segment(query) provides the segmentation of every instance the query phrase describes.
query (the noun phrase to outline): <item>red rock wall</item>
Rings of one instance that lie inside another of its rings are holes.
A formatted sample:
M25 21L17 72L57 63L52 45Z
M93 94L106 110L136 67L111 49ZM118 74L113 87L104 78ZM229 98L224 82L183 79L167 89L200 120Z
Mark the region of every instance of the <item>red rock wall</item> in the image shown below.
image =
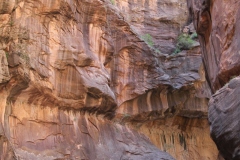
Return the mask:
M226 1L204 0L196 0L198 1L189 0L188 4L193 16L195 28L200 36L199 37L202 48L203 55L206 69L209 81L214 92L222 87L226 83L234 76L239 74L239 42L238 44L239 36L239 9L240 3L234 0Z
M151 142L155 145L162 150L167 152L171 155L177 160L191 159L194 160L202 160L209 159L218 160L218 151L213 141L209 135L209 129L208 120L204 118L190 118L186 117L176 116L177 117L170 118L170 117L149 122L146 123L138 128L136 125L135 128L145 135L150 138Z
M240 81L239 77L237 77L232 80L222 88L213 95L210 101L209 106L209 118L211 129L211 135L216 144L217 144L218 148L224 157L225 159L229 160L234 159L232 160L236 160L240 159L240 138L239 134L240 132L240 128L239 124L240 120L239 115L240 111L239 107L240 103L240 101L238 97L240 92L239 91L239 87Z
M234 78L240 75L240 57L239 53L240 47L239 43L240 39L240 1L234 0L225 1L209 0L189 0L188 4L193 16L195 27L200 37L199 36L208 80L214 94L212 96L209 105L209 116L211 135L221 153L226 160L236 160L240 159L240 135L239 137L240 129L240 120L238 115L240 114L239 99L239 78Z
M205 74L200 53L200 49L197 45L190 50L183 50L177 55L172 55L176 47L176 40L185 25L190 23L186 2L182 0L161 1L151 0L134 1L82 0L38 0L8 1L0 1L0 46L1 60L0 74L1 90L0 94L1 136L0 147L3 159L56 159L162 159L172 159L170 155L158 150L152 143L171 154L178 159L198 159L202 157L197 154L204 154L203 158L217 158L218 152L208 136L208 131L206 122L208 102L211 92L205 78ZM204 123L203 128L180 123L176 124L174 119L179 120L185 119L185 116L195 123L197 118ZM210 148L203 149L206 145L197 145L199 136L194 134L197 132L203 133ZM158 124L166 133L166 142L158 139ZM166 143L175 127L179 127L174 135L177 143ZM189 138L183 143L182 139L187 136L194 138ZM150 35L150 39L144 39L145 35ZM166 149L168 145L172 145L171 150ZM156 123L156 125L147 125L151 123ZM146 137L150 138L152 144ZM191 147L194 143L195 147Z

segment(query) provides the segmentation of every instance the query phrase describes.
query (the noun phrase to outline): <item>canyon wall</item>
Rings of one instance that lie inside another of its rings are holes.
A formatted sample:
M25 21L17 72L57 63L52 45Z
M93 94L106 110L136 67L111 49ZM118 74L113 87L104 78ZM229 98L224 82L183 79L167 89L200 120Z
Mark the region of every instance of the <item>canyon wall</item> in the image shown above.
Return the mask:
M221 153L226 160L236 160L240 159L240 120L239 116L240 112L239 91L239 77L240 70L239 66L240 62L240 33L240 1L234 0L223 1L211 0L189 0L188 2L194 23L196 29L199 35L204 61L204 65L207 72L207 77L213 93L209 105L209 116L211 135Z
M0 5L0 54L1 59L0 76L0 112L1 116L0 139L0 151L1 159L100 159L173 159L168 153L179 160L219 159L218 150L210 137L207 117L208 113L208 101L211 95L211 90L207 82L201 56L201 51L197 39L193 39L194 45L187 50L182 50L177 54L173 54L176 47L178 37L187 25L189 29L189 35L194 33L185 0L165 0L161 1L153 0L80 0L9 0L1 0Z

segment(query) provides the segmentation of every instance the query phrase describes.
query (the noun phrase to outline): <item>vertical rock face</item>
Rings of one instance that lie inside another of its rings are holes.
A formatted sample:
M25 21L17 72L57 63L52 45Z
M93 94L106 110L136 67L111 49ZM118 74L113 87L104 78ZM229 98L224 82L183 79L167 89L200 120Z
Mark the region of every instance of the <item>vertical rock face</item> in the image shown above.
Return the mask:
M200 42L202 46L202 50L206 69L209 80L211 87L214 92L219 89L232 78L232 76L238 75L240 71L239 68L240 64L239 57L240 59L239 52L240 48L239 41L240 38L238 33L240 28L239 23L240 9L240 2L234 0L226 1L202 0L198 0L196 1L192 0L188 0L188 3L193 16L195 28L200 36Z
M227 1L205 0L189 0L188 3L193 16L195 27L200 37L199 37L203 54L205 66L212 91L215 93L211 98L209 105L209 118L212 137L225 159L233 159L235 160L240 159L240 121L239 116L240 112L239 93L239 78L234 78L240 74L240 52L240 43L239 45L240 37L240 1L232 0Z
M211 92L206 79L199 48L196 41L190 50L181 50L178 55L172 54L176 47L178 36L184 27L190 23L187 10L187 3L183 0L153 1L145 0L138 1L106 0L24 0L20 1L10 0L2 0L0 4L0 51L1 64L0 69L0 112L1 118L0 135L0 147L1 159L91 159L173 159L170 155L157 149L159 148L171 154L179 160L217 159L218 151L208 135L207 123L207 105ZM189 33L184 33L185 35L195 33L191 28ZM205 144L198 144L201 140Z
M116 1L117 10L123 15L125 21L129 24L133 31L141 36L147 34L151 35L154 43L153 44L154 47L163 53L171 54L175 48L174 42L179 33L179 31L183 29L183 26L187 24L189 16L187 9L187 4L185 0L160 0L162 1L153 0L149 1L149 0L134 1L134 0L123 1L119 0L121 1Z
M148 122L138 128L138 126L134 127L139 130L139 131L149 137L153 144L162 150L167 152L173 156L176 160L195 159L193 160L209 159L218 160L218 151L215 145L211 139L209 135L209 127L207 119L201 118L193 118L177 116L172 118L167 118Z
M29 105L19 100L18 99L15 104L11 106L11 114L10 111L7 119L8 123L3 126L5 130L5 134L9 134L12 150L14 150L14 155L11 155L12 152L8 151L9 144L3 141L3 151L11 153L4 153L2 159L7 159L7 157L12 156L10 159L42 160L63 159L89 159L93 160L112 159L139 159L143 160L148 159L163 159L174 160L171 156L164 152L159 151L158 148L153 145L142 135L122 125L113 123L101 117L97 117L93 115L84 114L74 111L61 110L57 108L45 107L34 105Z
M209 105L210 106L209 111L209 119L211 127L211 132L213 139L216 143L220 151L224 156L225 158L230 160L231 159L236 160L240 159L240 123L239 125L240 120L239 116L240 110L240 101L238 97L238 96L240 92L240 78L238 77L232 80L226 85L214 94L211 99Z

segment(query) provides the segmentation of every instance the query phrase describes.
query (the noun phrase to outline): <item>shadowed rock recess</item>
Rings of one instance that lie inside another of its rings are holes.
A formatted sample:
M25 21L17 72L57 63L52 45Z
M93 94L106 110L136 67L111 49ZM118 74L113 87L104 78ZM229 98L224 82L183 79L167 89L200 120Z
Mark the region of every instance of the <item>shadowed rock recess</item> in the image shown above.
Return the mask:
M200 37L201 49L189 14L186 0L0 0L0 127L0 156L1 160L97 160L173 160L216 160L221 158L215 144L210 137L210 130L208 122L208 102L213 90L217 89L221 84L229 79L232 74L227 74L227 78L221 78L228 71L223 64L222 72L215 72L212 76L208 64L215 65L209 61L204 60L205 66L202 62L201 52L208 43L207 39L203 39L203 34L209 37L210 29L202 31L197 28ZM234 148L228 148L237 158L239 151ZM208 54L207 48L204 53L205 60ZM208 83L205 77L205 67L207 71ZM229 31L229 37L233 36L234 32ZM207 9L206 18L211 14ZM238 71L229 66L231 71ZM237 61L235 57L226 56ZM233 38L232 43L238 42ZM229 138L236 136L225 135ZM240 15L234 10L235 15ZM211 122L215 120L210 118Z
M212 95L209 105L209 112L208 116L210 121L211 135L223 157L227 160L240 160L240 112L239 91L240 81L239 77L240 71L240 8L240 1L234 0L223 1L211 0L188 0L191 15L193 15L194 25L199 35L204 61L204 65L207 72L207 78L214 95Z

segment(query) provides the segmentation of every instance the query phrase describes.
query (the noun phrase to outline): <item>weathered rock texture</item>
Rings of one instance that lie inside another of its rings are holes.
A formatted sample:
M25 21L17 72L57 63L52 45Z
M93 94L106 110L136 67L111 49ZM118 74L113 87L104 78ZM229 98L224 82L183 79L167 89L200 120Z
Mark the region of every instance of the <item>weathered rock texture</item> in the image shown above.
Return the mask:
M239 78L234 79L227 84L231 78L232 79L240 74L240 43L239 45L240 37L240 1L234 0L223 1L211 0L188 0L190 10L193 16L194 24L199 36L200 41L203 54L204 62L207 73L208 80L214 94L210 100L209 109L209 119L211 126L211 135L225 159L240 159L240 121L239 116L240 112L239 95Z
M124 18L124 19L130 26L133 31L142 37L145 34L149 34L152 36L154 44L153 46L158 49L163 53L171 54L175 48L174 42L179 33L188 22L189 15L188 13L186 0L154 0L148 1L150 0L142 0L138 1L130 0L125 1L123 0L116 0L116 8Z
M240 59L239 52L240 48L239 41L240 38L238 33L240 32L240 2L235 0L224 1L208 0L188 0L189 7L193 16L195 28L200 36L199 37L202 48L203 55L206 69L209 80L211 87L214 92L222 87L226 83L232 78L230 77L240 74Z
M209 120L211 124L211 134L213 139L216 143L220 151L224 156L225 158L230 160L231 159L236 160L240 159L240 119L239 115L240 111L240 100L238 97L240 93L240 77L237 77L232 80L226 85L214 94L211 99L209 105L210 106L209 111Z
M177 55L171 55L175 49L178 35L184 26L190 23L188 15L186 2L182 0L159 1L155 0L129 1L118 0L114 1L100 0L28 0L16 1L1 0L0 5L0 44L1 62L0 66L1 98L0 104L1 124L0 152L3 159L145 159L173 159L166 153L160 151L142 135L130 128L134 128L149 137L151 141L161 149L167 151L179 160L206 158L217 158L218 152L209 137L207 137L208 131L206 122L208 103L211 93L206 79L199 46L187 51L182 51ZM166 131L166 141L158 140L158 132L163 133L161 128ZM177 122L188 118L190 123L204 123L199 125ZM168 149L168 144L176 148L176 152ZM201 139L205 144L197 144ZM172 139L176 139L176 143L172 144ZM205 135L198 140L200 134ZM124 123L132 124L126 127ZM161 126L159 132L157 125ZM151 128L150 123L154 123Z
M80 112L74 111L61 110L56 107L55 108L38 106L39 105L30 105L23 102L19 98L14 105L10 103L12 109L7 116L8 123L3 126L5 133L10 135L11 148L7 145L7 141L3 143L3 151L6 152L2 159L6 159L11 155L10 159L20 159L33 160L72 159L88 159L92 160L115 159L143 159L141 160L150 159L166 159L173 160L173 158L165 153L158 150L158 148L151 144L146 138L135 131L133 131L126 127L119 124L115 124L103 118L94 116L95 115L81 114ZM10 154L12 149L14 152L14 156ZM3 142L5 140L1 138Z
M137 115L143 113L148 113L152 112L156 113L156 119L157 118L162 115L162 117L169 114L172 115L178 114L179 115L189 117L206 117L207 113L207 107L208 99L211 93L207 84L205 80L205 76L202 64L201 57L197 54L190 54L188 55L180 55L177 57L173 57L165 60L163 67L166 71L167 74L171 75L171 82L173 86L168 85L159 87L149 91L146 91L146 93L131 100L129 100L123 103L118 107L117 112L118 113L133 115ZM157 113L159 111L159 116Z
M190 118L186 117L176 116L177 117L161 119L153 121L150 121L139 127L135 125L135 128L148 137L149 137L152 142L160 149L169 153L178 160L190 159L195 160L208 160L206 159L215 160L220 160L218 157L218 151L215 145L211 139L209 135L209 127L207 119L197 118Z

